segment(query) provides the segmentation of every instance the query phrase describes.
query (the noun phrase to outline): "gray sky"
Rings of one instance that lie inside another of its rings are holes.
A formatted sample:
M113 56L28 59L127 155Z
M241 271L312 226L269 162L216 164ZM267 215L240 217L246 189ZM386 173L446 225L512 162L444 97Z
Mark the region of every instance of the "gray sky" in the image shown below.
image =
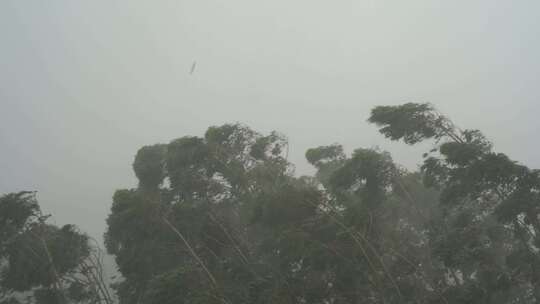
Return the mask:
M95 236L102 236L114 189L135 186L131 165L133 157L139 147L187 135L202 135L207 126L238 121L264 132L275 129L288 135L291 147L290 160L296 164L298 173L312 172L303 157L306 148L337 142L342 143L348 151L358 147L379 146L392 152L396 161L414 169L420 160L420 149L389 143L365 122L372 106L413 101L433 103L463 128L478 128L494 141L497 149L532 167L540 167L538 154L540 122L536 117L540 111L540 1L477 1L295 0L258 1L254 0L99 1L1 0L0 10L0 193L22 190L38 190L38 197L45 211L53 213L58 224L74 223ZM193 75L188 72L196 59L197 67Z

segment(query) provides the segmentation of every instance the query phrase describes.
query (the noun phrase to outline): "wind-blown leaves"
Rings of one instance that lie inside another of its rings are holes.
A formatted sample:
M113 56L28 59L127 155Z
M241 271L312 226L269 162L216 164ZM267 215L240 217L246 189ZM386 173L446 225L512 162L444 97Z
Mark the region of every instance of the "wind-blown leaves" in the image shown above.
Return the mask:
M90 243L90 239L73 225L66 225L59 227L46 222L48 216L44 216L41 212L34 192L18 192L4 195L0 197L0 220L2 227L2 232L0 236L0 291L6 295L5 303L16 303L23 293L29 298L30 303L42 304L51 303L59 304L66 303L113 303L102 276L101 261L96 249Z
M378 107L373 110L370 121L382 127L379 131L393 140L402 140L409 145L435 138L437 146L426 154L422 170L426 186L436 186L441 192L440 198L446 217L438 228L432 228L431 239L434 256L441 260L453 277L447 284L451 286L446 293L453 303L535 303L540 301L540 277L536 271L524 271L524 269L537 269L540 264L538 249L540 230L540 199L539 195L540 181L537 171L513 161L506 155L492 151L492 144L477 130L460 130L428 104L408 104L398 106ZM518 263L517 255L523 257Z
M134 189L118 190L114 196L105 239L109 252L114 255L124 280L116 285L121 303L153 304L158 303L341 303L345 304L366 303L536 303L540 296L539 228L540 178L538 173L493 150L491 142L478 130L462 130L428 104L409 103L404 105L376 107L369 120L379 126L382 134L391 139L413 144L431 140L434 147L423 155L424 162L419 172L409 172L393 162L389 153L375 149L357 149L349 156L338 143L309 149L305 159L317 169L314 176L296 177L287 157L288 145L284 136L276 132L263 135L240 123L210 127L203 137L186 136L164 144L143 147L137 154L134 169L140 185Z

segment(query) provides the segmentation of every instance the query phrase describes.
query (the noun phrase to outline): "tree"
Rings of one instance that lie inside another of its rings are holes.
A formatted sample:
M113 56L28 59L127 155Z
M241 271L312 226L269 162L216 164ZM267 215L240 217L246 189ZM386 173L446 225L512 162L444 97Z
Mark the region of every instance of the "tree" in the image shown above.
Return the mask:
M176 299L175 292L163 286L176 286L181 283L170 281L181 275L188 277L185 282L201 282L181 299L186 301L249 303L248 283L255 275L256 261L250 259L252 243L247 239L251 237L245 229L251 215L264 207L252 204L263 192L270 191L284 181L290 178L289 165L282 155L287 142L276 132L265 137L244 126L236 124L209 128L204 137L185 137L174 140L166 145L160 144L141 148L136 155L133 168L139 180L138 189L118 190L115 194L105 237L107 250L115 256L119 269L125 280L116 286L121 303L155 303L166 298Z
M113 303L101 276L101 258L97 249L91 246L89 238L72 225L67 225L60 227L46 223L48 216L42 215L34 192L26 192L12 193L0 197L0 249L1 273L0 286L2 293L2 301L6 303L17 303L21 297L20 293L30 294L30 303Z
M407 190L431 197L418 181L418 175L411 175L396 167L387 153L360 148L348 159L339 145L310 149L306 156L319 170L315 178L293 176L292 167L286 160L287 141L276 132L264 136L243 125L236 124L209 128L204 137L184 137L170 142L141 148L134 159L134 171L139 180L138 189L118 190L114 196L106 237L108 251L114 255L125 280L116 287L122 303L337 303L407 303L419 297L420 291L404 292L419 274L417 269L406 264L403 254L398 258L400 247L386 252L391 243L384 239L392 233L396 235L407 230L410 238L423 238L422 234L404 226L396 230L384 228L394 216L417 226L418 217L405 214L406 208L396 209L404 197L404 193L394 189L395 183L412 183L416 188ZM423 290L422 283L415 287Z
M536 303L540 293L538 271L540 179L537 171L510 160L506 155L493 152L491 143L477 130L461 130L430 105L410 103L398 106L386 106L374 108L369 121L377 125L387 138L413 144L433 139L434 147L425 154L420 172L410 172L394 163L389 153L375 149L358 148L349 156L339 144L317 147L306 151L306 158L317 170L315 175L296 177L287 158L287 140L275 131L265 136L243 125L231 124L209 128L204 137L185 136L165 144L146 145L137 152L133 167L139 182L138 188L118 190L114 196L105 239L108 251L114 255L124 280L115 286L121 303L155 304L160 303L313 303L317 304L396 303Z
M505 154L492 152L492 144L477 130L460 130L447 118L436 111L431 105L409 103L404 105L378 107L373 110L369 121L381 127L380 132L393 140L402 140L409 145L434 138L436 146L424 156L422 171L426 185L438 188L441 192L440 203L445 216L431 230L430 242L434 257L443 263L451 278L445 281L446 287L445 293L452 303L537 303L540 299L538 241L539 232L540 180L539 171L530 169L509 159Z

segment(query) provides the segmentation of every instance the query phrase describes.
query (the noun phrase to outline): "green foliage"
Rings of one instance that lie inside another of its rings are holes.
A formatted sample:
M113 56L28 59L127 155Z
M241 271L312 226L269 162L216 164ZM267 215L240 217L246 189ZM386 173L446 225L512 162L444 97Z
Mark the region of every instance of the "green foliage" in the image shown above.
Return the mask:
M198 304L202 304L223 303L219 300L219 296L214 294L210 291L201 283L205 280L196 269L184 269L180 268L155 276L149 284L148 289L144 297L143 302L149 304L177 304L181 303Z
M334 145L326 146L315 148L308 149L306 153L306 158L309 163L319 168L323 165L328 163L341 161L345 159L345 156L343 150L343 146L335 144Z
M112 303L108 301L102 302L99 294L91 290L96 287L86 280L90 275L95 280L101 271L97 267L96 260L91 259L91 248L88 237L71 224L60 227L46 223L47 216L42 216L34 192L21 192L3 195L0 199L0 218L2 229L0 236L1 249L0 254L0 290L5 296L1 303L17 303L24 293L29 298L27 303L43 304L48 303L90 303Z
M140 188L155 188L163 182L164 174L163 161L166 151L166 147L163 145L155 145L151 146L145 146L138 151L133 164L133 169L140 183Z
M335 171L330 177L327 187L336 192L356 193L362 200L371 204L376 204L380 202L385 198L386 190L397 172L389 153L380 153L376 151L368 149L356 149L351 158L345 161L343 165Z
M326 185L334 172L334 171L341 167L346 158L341 145L333 144L335 145L316 147L318 148L312 148L307 150L305 155L308 162L317 168L316 179L322 183Z
M124 280L115 286L121 303L254 303L344 303L423 303L537 303L540 299L540 213L540 174L492 150L492 144L477 130L460 130L428 104L409 104L379 107L373 110L369 121L376 124L387 138L411 144L433 139L434 147L423 155L424 162L419 172L409 172L395 164L388 153L374 149L357 149L349 156L336 144L308 149L305 159L317 169L315 176L296 177L287 159L287 144L285 137L275 132L263 136L245 125L233 124L210 127L203 137L183 137L164 144L143 147L137 154L134 167L140 185L135 189L118 190L114 195L105 238L108 251L114 256Z
M401 139L408 144L414 144L426 139L443 137L447 131L447 122L445 118L434 111L434 108L429 104L406 103L398 106L379 106L373 109L370 117L368 121L382 127L378 130L384 135L392 140L397 140Z
M17 299L13 297L7 297L9 298L4 298L0 300L0 304L21 304L21 302Z
M295 176L292 164L287 161L288 145L286 137L276 132L263 135L240 123L209 127L203 137L185 136L164 144L144 146L136 154L132 167L139 182L135 189L120 189L115 192L104 238L107 251L114 256L123 279L113 284L121 304L216 303L261 304L286 303L341 304L522 303L540 303L540 171L531 169L494 150L491 142L478 130L461 130L429 104L408 104L376 107L368 120L377 125L384 136L411 145L430 140L434 146L423 155L423 164L418 172L409 172L394 163L389 153L375 149L357 149L349 156L338 143L306 150L306 160L317 169L314 176ZM0 196L0 304L19 304L26 295L28 303L44 304L85 303L113 303L101 276L100 255L87 236L71 224L60 227L50 224L42 213L34 192L18 192Z
M0 197L0 255L4 253L5 247L28 223L30 221L39 213L39 207L35 198L35 192L22 191L24 192L12 193Z
M401 106L379 107L373 110L370 121L384 127L380 131L388 137L411 144L432 138L436 139L436 147L424 155L425 159L422 168L425 184L440 189L440 200L444 218L430 228L430 245L434 257L441 261L452 277L444 283L449 286L444 293L451 303L537 303L540 299L540 277L534 269L539 267L538 244L540 209L540 178L537 170L532 170L512 160L504 154L492 152L492 144L477 130L459 130L448 120L436 112L431 106L424 104L406 104Z
M163 167L163 179L171 183L154 183L154 189L140 186L136 189L117 191L114 196L106 236L107 249L114 255L125 280L116 286L121 303L132 303L139 300L143 303L242 303L347 303L389 301L395 303L409 303L426 289L417 281L418 271L389 249L397 243L409 250L418 252L418 256L405 258L410 260L426 258L425 249L415 248L414 244L425 242L425 237L420 231L425 222L403 205L405 194L414 193L422 197L422 202L429 205L435 195L420 185L418 175L412 176L397 169L388 153L367 149L357 149L349 159L338 145L309 149L305 156L318 170L315 178L293 176L291 166L285 158L287 144L284 137L274 132L266 137L242 125L235 124L209 128L204 138L182 137L165 146L165 155L160 163ZM398 192L395 183L399 180L402 186ZM412 189L403 191L405 184ZM144 168L152 166L139 163Z
M105 238L108 251L115 255L117 264L125 280L116 286L122 303L131 303L140 299L146 303L156 303L162 301L172 292L163 286L174 286L181 283L170 281L179 276L186 277L186 282L201 281L198 288L212 292L189 293L184 297L172 297L176 299L182 298L187 303L209 303L209 294L219 299L232 297L245 302L248 297L248 292L243 285L245 281L253 279L253 274L248 265L248 246L242 239L246 234L239 231L249 223L255 208L247 204L258 198L261 192L270 191L281 182L290 178L287 172L289 167L282 154L287 145L285 139L277 133L263 136L243 125L235 124L209 128L204 137L184 137L172 141L168 144L149 146L164 152L161 157L138 157L147 154L158 155L147 147L140 150L134 168L156 168L156 170L140 170L135 173L140 181L138 189L117 191L114 196L111 214L107 220L108 227ZM160 175L160 182L152 177ZM154 183L142 182L153 179Z

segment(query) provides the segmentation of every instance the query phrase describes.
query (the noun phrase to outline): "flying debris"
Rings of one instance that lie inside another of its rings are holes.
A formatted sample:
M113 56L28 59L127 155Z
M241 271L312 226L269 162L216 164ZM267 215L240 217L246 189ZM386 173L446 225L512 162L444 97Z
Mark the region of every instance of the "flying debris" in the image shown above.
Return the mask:
M191 76L194 72L196 67L197 62L195 61L194 61L191 67L190 74Z

